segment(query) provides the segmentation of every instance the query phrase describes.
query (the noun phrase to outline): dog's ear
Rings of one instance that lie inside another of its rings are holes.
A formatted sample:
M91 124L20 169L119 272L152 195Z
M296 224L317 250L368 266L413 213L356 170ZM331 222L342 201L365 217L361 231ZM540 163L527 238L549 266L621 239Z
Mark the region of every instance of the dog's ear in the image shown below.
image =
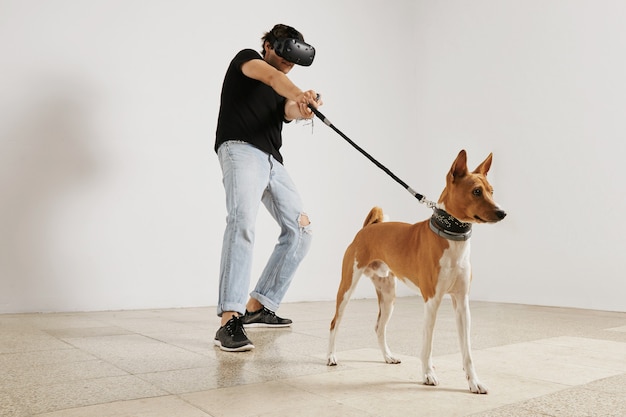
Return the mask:
M486 176L491 166L493 154L491 152L486 159L473 171L473 173L477 173Z
M465 150L461 150L458 155L453 164L449 173L450 179L453 181L458 178L461 178L468 174L467 161L467 155Z

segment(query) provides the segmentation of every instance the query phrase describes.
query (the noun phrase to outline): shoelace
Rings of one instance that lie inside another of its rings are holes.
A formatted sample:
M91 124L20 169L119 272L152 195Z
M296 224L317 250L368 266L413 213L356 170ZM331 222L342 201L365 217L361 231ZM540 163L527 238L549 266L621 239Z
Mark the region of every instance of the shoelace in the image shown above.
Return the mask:
M226 329L232 337L233 336L239 332L245 334L245 332L241 318L238 316L233 316L233 318L227 323L226 328Z

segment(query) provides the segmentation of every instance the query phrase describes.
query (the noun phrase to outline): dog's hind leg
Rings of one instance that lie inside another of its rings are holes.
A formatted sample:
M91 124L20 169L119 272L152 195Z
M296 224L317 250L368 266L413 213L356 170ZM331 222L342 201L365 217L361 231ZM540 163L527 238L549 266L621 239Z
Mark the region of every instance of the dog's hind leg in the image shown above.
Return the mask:
M363 272L363 269L358 269L355 261L353 265L348 265L344 258L344 269L342 275L342 280L338 291L336 303L336 310L335 315L331 322L328 352L327 357L327 366L333 366L337 365L336 353L335 350L337 331L345 309L356 286Z
M388 276L384 277L374 275L370 277L375 286L378 299L379 311L375 329L379 345L384 357L386 363L393 364L397 364L402 361L394 357L388 346L386 338L386 328L392 314L394 307L396 292L396 279L393 273L388 273Z
M488 388L480 383L473 364L471 353L470 331L471 323L471 318L469 304L469 300L467 294L457 296L451 293L453 309L454 308L458 333L461 352L462 353L463 365L469 385L470 391L474 393L487 394Z
M432 361L433 335L437 312L441 303L442 297L440 296L436 296L427 300L424 307L424 316L423 343L421 357L423 373L423 383L426 385L438 385L439 383L434 370L434 366Z

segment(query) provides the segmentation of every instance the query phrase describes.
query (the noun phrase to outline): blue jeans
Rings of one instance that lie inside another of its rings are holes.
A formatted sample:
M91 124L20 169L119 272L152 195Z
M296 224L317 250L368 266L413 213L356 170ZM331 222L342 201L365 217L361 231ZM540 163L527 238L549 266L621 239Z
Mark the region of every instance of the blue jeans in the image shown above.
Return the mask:
M303 212L301 199L290 177L284 167L270 155L247 143L239 141L227 141L218 148L218 157L221 165L226 196L227 222L223 241L220 270L218 316L227 311L236 311L244 314L250 281L255 233L255 224L261 201L280 227L281 231L276 245L254 289L249 295L272 311L277 310L295 274L297 268L309 249L312 237L307 215Z

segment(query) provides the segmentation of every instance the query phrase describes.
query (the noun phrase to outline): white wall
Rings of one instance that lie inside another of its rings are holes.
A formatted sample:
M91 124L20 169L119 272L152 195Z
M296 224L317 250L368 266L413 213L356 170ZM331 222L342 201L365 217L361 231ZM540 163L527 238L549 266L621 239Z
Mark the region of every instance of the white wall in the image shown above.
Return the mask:
M476 227L473 243L474 284L472 290L474 299L626 311L626 273L623 267L626 225L620 218L626 210L624 158L626 151L626 56L623 52L626 45L626 3L618 1L484 1L420 2L416 16L416 37L418 45L416 137L430 140L425 148L439 165L450 148L466 146L476 158L489 151L494 151L493 178L497 197L510 213L504 222L496 226Z
M620 260L626 228L617 216L626 209L623 184L625 68L623 23L626 6L616 1L540 2L464 1L328 1L271 4L247 1L220 4L198 1L1 1L0 6L0 271L0 312L96 310L213 305L217 302L217 276L225 215L220 168L212 148L222 77L234 52L247 46L259 49L261 33L280 21L297 27L319 52L312 68L295 68L289 76L303 88L320 90L325 100L324 113L342 130L417 190L436 200L453 157L462 148L468 149L470 164L477 165L491 151L495 152L491 178L500 201L510 214L500 225L475 227L473 242L473 299L626 311L625 286ZM430 212L318 120L313 127L295 123L284 128L286 164L299 187L314 225L315 242L284 301L334 299L342 253L372 205L382 205L394 220L415 221L426 218ZM255 275L260 271L278 232L265 212L259 213ZM374 296L365 280L357 291L356 297Z

